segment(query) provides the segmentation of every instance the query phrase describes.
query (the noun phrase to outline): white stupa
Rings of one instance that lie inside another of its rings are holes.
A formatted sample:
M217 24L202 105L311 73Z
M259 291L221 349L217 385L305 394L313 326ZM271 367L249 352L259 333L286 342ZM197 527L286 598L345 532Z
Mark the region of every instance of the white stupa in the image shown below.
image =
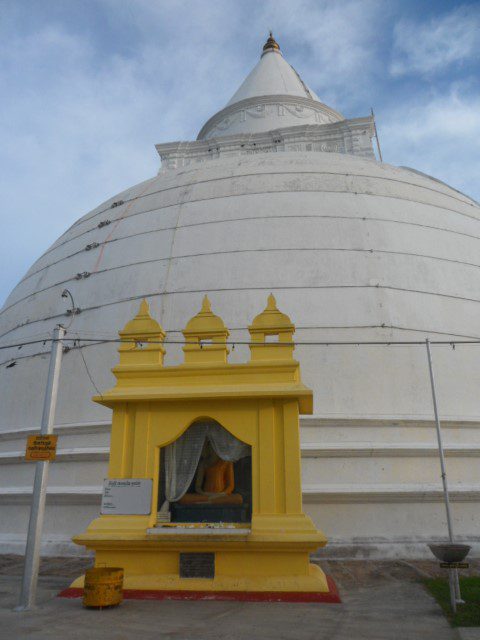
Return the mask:
M475 201L443 183L412 169L396 167L376 161L372 145L373 117L347 119L321 101L283 57L276 41L270 36L258 63L229 102L202 127L197 140L156 145L162 162L158 175L117 195L76 221L35 263L11 293L0 314L0 345L29 344L0 350L0 552L23 552L34 468L22 460L26 437L39 428L51 345L42 343L57 323L69 323L69 302L60 295L68 287L79 309L67 334L80 340L64 356L55 423L60 452L50 472L43 550L52 554L80 552L69 540L96 516L107 465L110 412L89 399L114 383L109 369L117 362L116 332L134 316L144 296L172 342L180 341L182 327L198 310L205 292L230 330L232 340L247 341L247 325L263 308L268 293L274 292L280 308L296 322L298 342L461 340L480 336L480 291L478 285L480 245L480 207ZM329 538L328 555L386 557L426 554L425 540L446 538L446 531L425 350L417 347L303 345L296 348L304 380L314 391L315 415L302 420L303 489L306 509ZM477 543L480 520L480 416L478 347L433 347L455 527L459 539ZM168 364L181 361L180 345L169 345ZM232 361L247 359L247 347L239 345L230 355ZM86 338L103 338L104 343L86 343Z

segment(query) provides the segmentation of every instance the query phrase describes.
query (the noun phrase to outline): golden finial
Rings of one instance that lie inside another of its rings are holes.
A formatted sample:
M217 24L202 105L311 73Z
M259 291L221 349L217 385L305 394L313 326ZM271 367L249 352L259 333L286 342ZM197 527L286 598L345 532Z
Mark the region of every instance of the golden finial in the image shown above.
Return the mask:
M280 48L273 36L272 31L269 32L269 37L263 47L263 52L267 52L266 51L271 49L275 50L280 51Z
M267 305L266 310L275 311L277 310L276 301L276 300L273 294L271 293L270 293L267 300Z
M204 313L211 313L211 304L207 295L205 295L202 302L201 312Z
M149 306L147 300L144 298L141 302L137 316L137 317L144 316L148 316L149 314Z

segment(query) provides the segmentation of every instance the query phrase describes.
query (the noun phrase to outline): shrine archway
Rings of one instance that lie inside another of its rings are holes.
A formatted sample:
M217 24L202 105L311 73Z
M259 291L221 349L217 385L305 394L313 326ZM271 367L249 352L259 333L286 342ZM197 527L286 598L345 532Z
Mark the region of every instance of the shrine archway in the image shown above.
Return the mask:
M241 441L215 420L203 418L193 422L178 438L166 446L160 448L158 502L158 523L178 522L199 523L207 523L250 522L252 509L252 479L251 446Z

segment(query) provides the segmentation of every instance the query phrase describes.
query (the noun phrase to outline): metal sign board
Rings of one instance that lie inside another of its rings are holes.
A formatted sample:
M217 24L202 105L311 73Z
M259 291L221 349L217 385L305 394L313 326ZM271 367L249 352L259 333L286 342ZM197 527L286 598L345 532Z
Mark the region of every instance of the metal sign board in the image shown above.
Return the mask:
M56 435L35 435L28 437L25 455L25 461L55 461L58 436Z
M101 515L148 515L151 511L152 485L152 479L142 479L123 478L119 479L105 479L104 483L101 510Z
M463 562L459 562L451 563L444 562L440 563L440 568L457 569L465 569L469 568L469 563Z

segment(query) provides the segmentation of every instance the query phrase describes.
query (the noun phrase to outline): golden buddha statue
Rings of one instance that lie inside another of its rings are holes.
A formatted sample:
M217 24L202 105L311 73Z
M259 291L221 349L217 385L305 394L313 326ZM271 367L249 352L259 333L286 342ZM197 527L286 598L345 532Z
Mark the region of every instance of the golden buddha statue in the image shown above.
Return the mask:
M234 505L242 504L243 500L242 495L233 493L234 487L234 474L233 463L228 461L222 460L216 453L208 440L205 443L195 477L195 493L186 493L179 501L180 504L202 504L200 503Z

